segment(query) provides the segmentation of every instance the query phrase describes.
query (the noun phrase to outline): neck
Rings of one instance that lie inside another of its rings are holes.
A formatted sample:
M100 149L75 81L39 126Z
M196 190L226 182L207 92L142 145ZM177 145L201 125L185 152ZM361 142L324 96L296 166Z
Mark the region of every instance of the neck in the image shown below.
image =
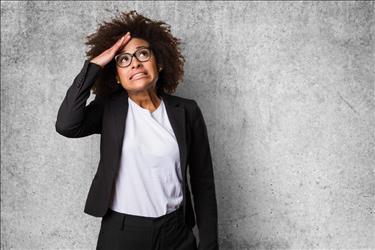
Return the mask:
M161 97L158 96L156 91L157 90L154 89L150 90L134 92L128 91L128 94L129 98L143 108L150 110L151 112L157 109L161 101Z

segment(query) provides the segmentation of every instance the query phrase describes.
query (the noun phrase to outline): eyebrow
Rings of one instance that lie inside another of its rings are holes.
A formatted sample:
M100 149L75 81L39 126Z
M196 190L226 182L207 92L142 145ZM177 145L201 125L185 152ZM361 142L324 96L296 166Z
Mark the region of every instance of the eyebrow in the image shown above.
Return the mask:
M142 46L137 46L136 49L144 47L149 47L145 45L140 45ZM122 53L126 51L123 50L121 51L119 52ZM129 52L127 52L127 53L131 53Z

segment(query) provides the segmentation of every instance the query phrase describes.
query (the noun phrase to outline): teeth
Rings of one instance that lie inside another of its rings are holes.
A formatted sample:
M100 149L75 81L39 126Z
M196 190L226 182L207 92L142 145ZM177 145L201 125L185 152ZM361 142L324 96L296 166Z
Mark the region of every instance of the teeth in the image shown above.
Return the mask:
M132 79L135 77L142 75L147 75L144 73L138 73L134 75L133 75Z

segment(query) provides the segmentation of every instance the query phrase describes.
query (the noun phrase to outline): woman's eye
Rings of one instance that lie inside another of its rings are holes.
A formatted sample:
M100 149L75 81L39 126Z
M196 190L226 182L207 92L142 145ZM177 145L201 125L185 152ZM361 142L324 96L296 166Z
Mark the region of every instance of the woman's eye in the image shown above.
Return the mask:
M148 57L148 51L146 50L144 50L140 52L140 55L144 57Z
M130 59L126 56L123 57L119 60L122 62L126 62Z

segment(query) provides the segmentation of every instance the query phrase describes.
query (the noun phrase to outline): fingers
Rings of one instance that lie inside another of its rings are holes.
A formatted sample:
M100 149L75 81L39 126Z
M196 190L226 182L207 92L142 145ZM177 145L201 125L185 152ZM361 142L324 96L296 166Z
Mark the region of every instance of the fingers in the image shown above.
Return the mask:
M119 39L118 40L112 48L112 49L114 52L115 53L120 49L126 45L128 41L129 41L131 36L130 37L130 32L127 32L126 34Z
M124 36L119 48L120 49L122 49L128 42L131 38L130 32L127 32L125 36Z

